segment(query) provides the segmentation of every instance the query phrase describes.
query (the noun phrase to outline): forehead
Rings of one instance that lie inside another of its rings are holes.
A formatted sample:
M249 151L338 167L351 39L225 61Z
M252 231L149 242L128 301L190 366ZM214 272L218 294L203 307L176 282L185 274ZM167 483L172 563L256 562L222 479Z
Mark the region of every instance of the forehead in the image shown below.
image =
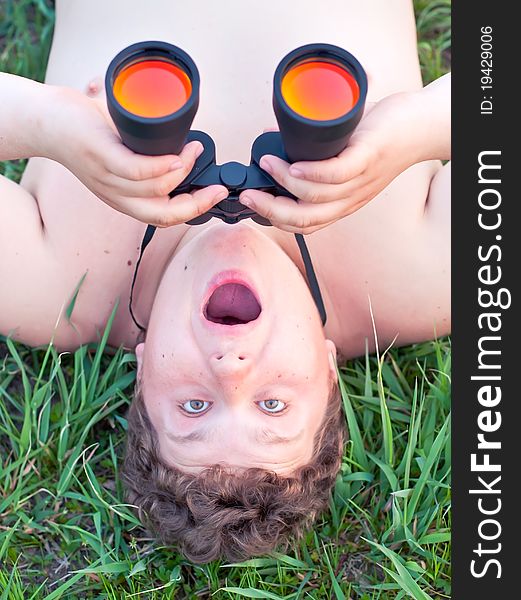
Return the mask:
M289 473L310 461L313 453L315 432L305 428L286 436L278 434L267 428L251 427L245 428L241 431L231 430L224 431L217 427L211 427L200 436L177 436L164 432L160 436L160 447L163 460L172 466L188 472L196 473L217 464L230 467L234 469L261 468L272 470L278 473Z

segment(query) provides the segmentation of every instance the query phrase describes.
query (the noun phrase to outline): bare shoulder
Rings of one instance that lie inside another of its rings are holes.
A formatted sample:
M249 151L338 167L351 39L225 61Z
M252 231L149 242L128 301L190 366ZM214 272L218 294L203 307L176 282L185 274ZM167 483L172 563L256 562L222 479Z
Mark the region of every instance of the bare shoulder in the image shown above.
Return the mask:
M21 183L37 200L37 205L44 225L43 252L46 257L45 276L41 277L44 290L42 301L49 311L43 343L52 335L54 344L61 349L72 350L81 344L99 341L114 308L118 303L108 342L117 347L122 343L129 347L134 344L138 332L130 318L128 307L132 279L146 225L111 208L101 201L61 164L44 158L34 158L29 161ZM153 293L172 250L187 226L180 225L159 230L145 255L136 287L134 308L142 322L153 301ZM31 344L36 344L31 332L35 331L35 323L31 321L30 337L21 338ZM40 305L35 313L42 318L44 306ZM72 314L67 309L75 298ZM30 264L24 267L27 272L34 267Z
M81 342L81 334L65 320L59 318L63 315L66 298L64 291L64 274L47 233L36 198L27 189L0 175L0 277L2 292L0 296L0 333L31 345L47 344L53 337L62 343L70 342L77 345Z
M406 171L363 209L316 234L315 249L325 287L329 296L332 315L326 332L335 342L343 358L364 354L366 339L370 350L375 348L374 322L380 347L385 347L395 340L397 346L442 336L450 332L450 167L441 169L439 163L421 163Z

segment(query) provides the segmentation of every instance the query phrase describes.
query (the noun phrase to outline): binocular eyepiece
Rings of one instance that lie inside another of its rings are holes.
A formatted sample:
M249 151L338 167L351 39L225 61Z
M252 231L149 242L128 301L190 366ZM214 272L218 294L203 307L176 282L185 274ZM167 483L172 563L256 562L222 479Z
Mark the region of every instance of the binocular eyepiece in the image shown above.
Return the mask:
M310 44L295 49L284 57L275 71L273 90L273 106L287 156L291 162L299 160L320 160L334 156L346 147L349 137L361 118L363 112L367 90L367 78L361 65L349 52L331 44ZM108 109L125 145L138 153L152 155L179 153L185 143L198 107L200 80L198 69L188 54L176 46L161 41L148 41L134 44L121 51L110 63L106 76L106 88Z
M179 48L164 42L154 41L136 43L122 50L111 62L106 74L105 86L109 112L125 145L137 153L148 155L177 154L182 150L192 123L198 108L199 98L199 73L195 64L188 54Z
M339 47L327 44L310 44L296 49L285 56L279 64L275 72L273 90L273 107L280 131L286 153L291 162L303 160L323 160L337 155L346 147L350 136L362 117L367 91L367 79L364 69L353 55Z

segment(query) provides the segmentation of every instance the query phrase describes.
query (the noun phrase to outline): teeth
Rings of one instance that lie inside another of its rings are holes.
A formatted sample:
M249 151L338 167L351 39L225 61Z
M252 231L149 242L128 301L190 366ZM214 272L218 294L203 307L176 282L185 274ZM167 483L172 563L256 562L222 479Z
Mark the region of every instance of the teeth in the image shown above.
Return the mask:
M207 320L217 323L227 325L233 325L244 324L257 319L261 312L261 307L253 294L245 285L237 283L228 283L220 286L213 292L205 308L205 316Z

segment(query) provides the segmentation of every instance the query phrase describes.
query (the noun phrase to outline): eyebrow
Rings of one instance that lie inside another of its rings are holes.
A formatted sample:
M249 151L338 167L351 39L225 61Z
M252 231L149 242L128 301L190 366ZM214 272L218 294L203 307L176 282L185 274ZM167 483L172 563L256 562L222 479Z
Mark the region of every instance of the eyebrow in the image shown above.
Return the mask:
M259 443L267 445L273 445L283 443L289 443L301 438L304 433L304 429L302 429L292 436L282 436L270 430L262 428L255 431L255 440ZM167 437L171 440L180 444L184 444L196 441L208 441L211 436L211 432L207 429L199 429L185 435L178 435L171 432L166 432Z

